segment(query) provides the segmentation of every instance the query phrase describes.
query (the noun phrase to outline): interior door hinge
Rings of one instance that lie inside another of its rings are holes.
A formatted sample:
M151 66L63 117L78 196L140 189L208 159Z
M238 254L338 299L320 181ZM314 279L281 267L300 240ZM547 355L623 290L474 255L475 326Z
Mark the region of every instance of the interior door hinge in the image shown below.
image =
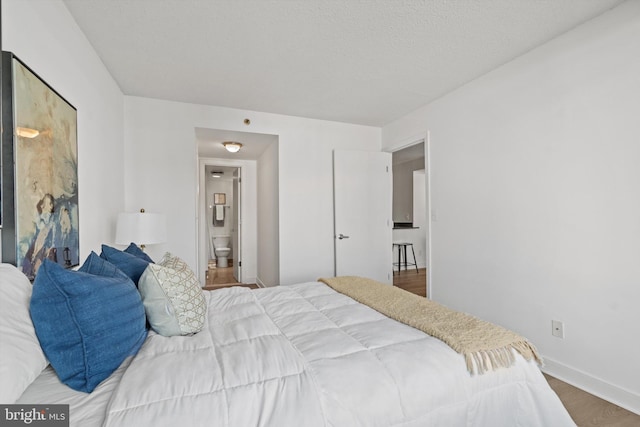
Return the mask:
M242 262L240 261L239 260L238 266L241 267L242 266Z
M386 171L388 174L389 170L389 166L386 166Z

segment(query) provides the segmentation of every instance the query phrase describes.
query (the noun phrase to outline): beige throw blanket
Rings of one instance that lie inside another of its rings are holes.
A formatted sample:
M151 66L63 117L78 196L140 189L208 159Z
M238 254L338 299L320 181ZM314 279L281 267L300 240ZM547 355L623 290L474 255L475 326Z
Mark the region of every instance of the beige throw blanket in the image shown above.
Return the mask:
M537 363L542 364L542 360L534 346L524 338L514 332L464 313L453 310L427 299L395 287L366 278L351 276L342 276L333 278L323 278L319 280L339 292L391 318L413 327L443 341L456 351L464 356L469 372L479 374L501 367L510 367L515 361L515 356L512 350L516 350L527 360L535 359Z

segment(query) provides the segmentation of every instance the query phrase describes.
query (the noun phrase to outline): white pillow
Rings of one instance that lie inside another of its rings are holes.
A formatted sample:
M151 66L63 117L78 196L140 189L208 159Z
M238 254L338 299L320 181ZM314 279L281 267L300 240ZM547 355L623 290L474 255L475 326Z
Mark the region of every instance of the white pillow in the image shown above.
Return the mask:
M40 346L29 312L29 305L33 287L27 277L14 266L9 264L0 264L0 402L7 404L14 404L25 390L43 370L49 364Z
M186 335L199 332L203 328L206 314L206 305L200 284L194 273L185 262L167 252L161 262L156 264L150 263L141 276L138 285L147 317L152 329L163 336Z

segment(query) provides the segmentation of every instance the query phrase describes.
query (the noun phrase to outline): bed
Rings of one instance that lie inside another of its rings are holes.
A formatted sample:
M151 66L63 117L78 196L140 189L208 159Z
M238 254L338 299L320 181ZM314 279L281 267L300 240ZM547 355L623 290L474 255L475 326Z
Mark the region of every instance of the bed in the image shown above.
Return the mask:
M252 426L386 426L574 426L573 421L542 375L537 364L515 354L513 366L475 374L470 373L463 356L440 340L390 318L318 281L251 291L243 286L202 292L206 310L206 319L199 333L182 336L162 336L151 329L136 354L128 357L90 393L76 391L63 384L44 356L33 357L35 346L23 338L16 353L2 349L0 357L3 380L11 376L15 383L12 404L69 404L71 426L201 426L208 425L234 427ZM31 293L18 270L3 264L0 273L3 311L15 314L0 322L0 330L4 336L25 321L24 305ZM34 359L32 368L16 367L15 359ZM34 325L20 325L28 332ZM4 400L11 399L11 394L3 393Z

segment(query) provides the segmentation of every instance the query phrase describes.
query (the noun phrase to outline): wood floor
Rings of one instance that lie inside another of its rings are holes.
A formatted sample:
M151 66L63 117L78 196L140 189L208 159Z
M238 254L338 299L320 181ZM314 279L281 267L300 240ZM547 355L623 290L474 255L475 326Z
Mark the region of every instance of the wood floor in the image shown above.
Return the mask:
M206 273L206 284L204 288L206 290L213 290L233 286L242 286L252 288L257 288L257 285L253 284L243 284L238 282L233 275L233 261L229 259L229 267L220 268L210 265Z
M421 296L426 297L426 269L419 269L417 273L415 269L408 269L410 270L394 271L393 283L394 285L413 293ZM248 287L257 288L257 285L253 284L248 285L239 283L233 276L232 260L229 260L229 267L221 268L217 268L213 265L210 265L206 273L206 284L204 289L210 290L219 288L239 285Z
M573 419L579 427L640 427L640 416L586 392L549 375L544 374L551 387L556 393ZM421 268L417 274L415 270L395 272L393 285L422 296L426 296L426 270Z
M426 297L426 269L418 269L418 272L414 269L394 271L393 281L393 285L418 295Z
M544 374L551 387L556 393L573 419L579 427L636 427L640 426L640 416L611 403L590 394L586 392L549 375Z

